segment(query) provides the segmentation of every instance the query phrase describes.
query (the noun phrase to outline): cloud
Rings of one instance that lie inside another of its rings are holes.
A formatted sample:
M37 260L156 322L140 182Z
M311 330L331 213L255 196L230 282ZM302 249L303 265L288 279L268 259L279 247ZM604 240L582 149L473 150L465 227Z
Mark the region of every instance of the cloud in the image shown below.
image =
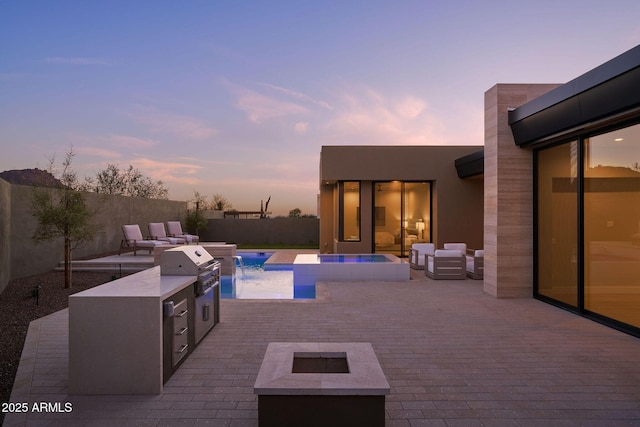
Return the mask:
M119 152L102 148L94 147L80 146L78 147L74 147L74 151L81 154L99 157L109 159L116 159L122 156Z
M309 128L309 123L307 122L298 122L294 125L294 129L297 133L302 134L306 134Z
M152 132L159 133L167 133L179 138L195 140L204 140L209 139L218 134L218 130L210 126L203 120L187 116L153 111L143 111L129 114L133 119L142 124L149 127Z
M356 87L350 87L337 95L338 101L334 102L336 111L325 125L334 140L352 143L403 145L438 145L443 144L446 137L443 121L430 109L427 101L414 95L407 95L399 97L389 97L369 87L361 85Z
M262 86L275 91L304 102L310 103L328 110L333 110L333 108L328 102L318 100L304 93L290 89L271 84L265 83L261 83Z
M286 116L307 113L308 109L296 103L277 99L276 98L261 94L253 90L245 88L237 89L238 95L236 103L237 108L245 112L251 121L255 123L260 123L266 120Z
M195 164L176 162L166 162L158 161L147 158L139 158L131 160L131 163L135 168L140 170L146 175L156 180L160 180L166 183L179 183L193 185L200 183L200 181L195 175L204 167Z
M150 148L158 144L158 142L153 140L129 136L123 135L116 135L112 134L105 138L106 142L111 144L117 147L121 147L131 149L143 149Z
M49 57L45 58L45 62L55 64L78 65L110 65L113 63L106 59L101 58L89 57Z

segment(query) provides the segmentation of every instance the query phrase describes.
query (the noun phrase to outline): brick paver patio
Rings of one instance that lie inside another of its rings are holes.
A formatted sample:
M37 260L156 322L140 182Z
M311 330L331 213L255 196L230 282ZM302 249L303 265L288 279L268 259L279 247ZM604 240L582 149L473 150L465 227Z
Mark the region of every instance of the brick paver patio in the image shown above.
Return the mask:
M386 400L387 426L538 426L542 425L581 426L640 425L640 340L533 299L498 300L482 292L482 281L431 281L420 272L411 272L417 280L403 283L327 283L319 286L320 299L313 301L222 300L220 322L165 386L163 394L155 396L67 396L67 311L59 312L31 324L12 397L13 402L67 401L73 404L73 412L13 414L6 417L4 425L65 426L257 426L257 400L252 388L267 345L271 341L371 342L392 389Z

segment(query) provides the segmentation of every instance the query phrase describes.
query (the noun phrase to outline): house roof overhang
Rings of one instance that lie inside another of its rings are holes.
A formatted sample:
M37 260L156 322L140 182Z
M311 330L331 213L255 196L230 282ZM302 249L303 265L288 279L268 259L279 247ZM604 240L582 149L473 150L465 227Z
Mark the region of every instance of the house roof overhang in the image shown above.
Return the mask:
M484 149L480 150L464 156L455 160L455 165L457 172L458 177L462 179L476 176L484 174Z
M579 132L586 128L595 128L627 119L640 113L640 45L639 45L577 78L519 107L509 111L509 123L517 146L524 146L547 141Z

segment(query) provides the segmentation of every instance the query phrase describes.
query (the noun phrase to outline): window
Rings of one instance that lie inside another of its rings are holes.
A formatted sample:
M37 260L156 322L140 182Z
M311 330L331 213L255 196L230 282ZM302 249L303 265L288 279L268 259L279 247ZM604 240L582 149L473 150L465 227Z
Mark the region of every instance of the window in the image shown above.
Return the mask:
M360 228L360 183L356 181L346 181L340 183L339 187L340 207L341 211L340 220L340 237L341 241L360 241L361 237Z

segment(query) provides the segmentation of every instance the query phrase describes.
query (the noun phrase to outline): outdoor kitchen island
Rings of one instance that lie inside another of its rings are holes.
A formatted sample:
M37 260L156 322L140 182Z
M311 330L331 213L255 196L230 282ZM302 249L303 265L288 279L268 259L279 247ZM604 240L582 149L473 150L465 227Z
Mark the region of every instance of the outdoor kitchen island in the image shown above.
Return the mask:
M199 341L219 320L219 263L207 259L209 267L215 274L209 275L204 287L199 274L169 275L161 274L161 265L70 296L69 301L69 394L161 394L164 384L193 350ZM188 251L200 253L197 246L190 245Z

